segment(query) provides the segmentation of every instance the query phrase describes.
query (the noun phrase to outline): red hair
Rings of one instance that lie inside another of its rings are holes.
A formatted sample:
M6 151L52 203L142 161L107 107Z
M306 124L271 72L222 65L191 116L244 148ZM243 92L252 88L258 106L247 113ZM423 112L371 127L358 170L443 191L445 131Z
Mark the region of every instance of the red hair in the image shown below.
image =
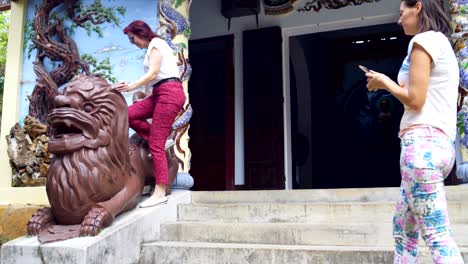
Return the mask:
M124 34L132 33L143 39L150 41L154 38L158 37L144 21L140 20L136 20L131 23L123 30Z

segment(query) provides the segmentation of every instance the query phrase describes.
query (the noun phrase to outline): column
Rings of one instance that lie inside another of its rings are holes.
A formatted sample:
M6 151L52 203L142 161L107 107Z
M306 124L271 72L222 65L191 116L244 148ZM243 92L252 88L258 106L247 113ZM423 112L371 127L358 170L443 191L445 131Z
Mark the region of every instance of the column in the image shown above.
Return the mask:
M174 147L175 153L179 161L179 169L173 187L176 189L190 189L194 183L193 177L189 174L190 166L191 152L188 145L189 141L188 128L189 130L189 123L192 111L190 105L188 87L188 83L191 73L191 66L188 59L188 41L191 32L189 18L189 12L191 0L181 0L173 2L169 0L160 0L159 5L159 25L158 34L164 37L174 51L174 53L178 58L180 66L179 67L186 97L186 102L184 106L184 114L177 119L173 128L174 133L170 136L177 142Z

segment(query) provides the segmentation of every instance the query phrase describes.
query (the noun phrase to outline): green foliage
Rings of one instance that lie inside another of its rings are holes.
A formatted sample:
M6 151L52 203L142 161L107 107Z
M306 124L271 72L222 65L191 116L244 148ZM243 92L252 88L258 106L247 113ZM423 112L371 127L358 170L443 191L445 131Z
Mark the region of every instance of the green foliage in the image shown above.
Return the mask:
M116 11L121 15L125 15L126 9L122 6L114 8L115 7L103 7L101 0L96 0L90 5L85 7L80 3L74 11L82 17L86 17L88 16L92 18L93 22L93 26L95 21L98 25L97 21L111 23L117 25L115 26L120 26L120 20L117 16ZM91 30L95 31L94 29Z
M185 37L190 38L191 32L191 28L189 27L187 27L184 31L183 33Z
M457 117L457 122L456 127L457 125L457 131L459 135L461 135L465 133L464 119L466 114L466 113L462 110L458 112Z
M81 1L77 3L74 9L75 17L75 21L73 21L67 15L63 16L55 12L51 12L49 16L50 20L50 25L59 20L66 26L65 30L69 36L73 36L77 28L83 28L89 37L94 33L100 38L104 38L104 31L100 24L108 23L119 27L121 22L118 16L124 16L127 12L126 8L122 6L114 7L105 7L100 0L94 0L94 2L86 6ZM117 82L117 80L112 74L112 69L109 57L99 62L95 58L88 54L82 54L81 59L89 63L91 72L99 74L110 82ZM26 22L25 37L25 49L30 60L32 53L36 48L32 41L36 36L34 29L34 20L29 18ZM57 65L55 62L51 62L54 69Z
M6 54L7 48L8 36L9 26L10 12L8 11L9 12L4 12L0 13L0 65L4 66L6 62Z
M181 6L185 0L175 0L175 7L177 8Z
M93 29L93 27L91 23L92 22L87 22L85 23L84 23L83 27L86 31L88 36L91 36L91 33Z
M99 74L109 82L114 83L118 81L112 74L112 66L110 62L110 58L108 57L103 60L99 62L98 62L96 58L95 58L89 54L82 54L81 59L87 62L90 66L91 73L92 72L96 74Z
M93 30L100 38L103 38L104 34L104 33L101 27L94 27Z
M26 22L25 33L24 50L26 50L28 57L28 59L30 59L32 51L35 49L35 46L32 41L36 36L33 26L34 25L34 21L30 19L29 18Z
M4 87L5 73L6 57L7 53L8 33L9 29L10 11L0 12L0 115L1 117L2 109L3 93ZM0 121L0 126L1 124L1 119Z
M117 12L122 16L125 16L126 12L126 8L122 6L120 6L116 8Z
M89 37L94 33L100 38L104 38L104 33L103 29L100 25L104 23L110 23L114 26L120 26L121 22L118 15L124 16L126 13L126 8L122 6L114 7L106 7L103 5L101 0L95 0L91 5L84 6L82 2L77 3L74 10L76 18L80 21L80 18L90 18L85 23L78 24L71 20L68 16L64 17L59 16L59 14L55 12L51 12L50 16L50 23L59 20L63 21L63 25L68 25L66 28L67 33L71 36L76 32L76 28L80 27L84 29ZM35 21L29 18L26 22L25 39L25 49L30 60L32 51L36 49L35 45L31 40L35 38L35 32L33 26Z

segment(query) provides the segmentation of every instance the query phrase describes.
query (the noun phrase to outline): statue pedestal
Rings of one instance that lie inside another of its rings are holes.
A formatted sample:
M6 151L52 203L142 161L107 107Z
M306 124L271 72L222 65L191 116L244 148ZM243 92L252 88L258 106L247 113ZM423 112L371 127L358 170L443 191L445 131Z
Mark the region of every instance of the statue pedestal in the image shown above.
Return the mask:
M178 172L173 184L173 189L178 189L189 190L194 184L194 180L192 176L188 173L184 172Z
M174 190L167 204L146 208L137 208L116 218L111 226L105 229L97 237L83 237L41 245L36 236L32 237L22 237L4 244L1 249L0 263L17 264L40 264L44 263L53 264L74 264L103 263L115 264L138 263L142 243L153 241L158 241L160 236L160 223L164 221L175 221L177 218L177 204L191 203L191 196L190 191L180 190Z

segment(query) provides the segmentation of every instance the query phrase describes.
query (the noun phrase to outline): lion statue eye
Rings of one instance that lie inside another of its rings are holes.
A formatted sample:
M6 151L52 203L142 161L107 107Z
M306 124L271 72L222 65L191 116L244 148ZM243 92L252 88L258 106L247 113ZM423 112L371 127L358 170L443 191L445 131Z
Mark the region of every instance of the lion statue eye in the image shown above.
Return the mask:
M94 106L91 104L84 104L83 107L82 107L85 112L89 113L93 111L94 110Z

